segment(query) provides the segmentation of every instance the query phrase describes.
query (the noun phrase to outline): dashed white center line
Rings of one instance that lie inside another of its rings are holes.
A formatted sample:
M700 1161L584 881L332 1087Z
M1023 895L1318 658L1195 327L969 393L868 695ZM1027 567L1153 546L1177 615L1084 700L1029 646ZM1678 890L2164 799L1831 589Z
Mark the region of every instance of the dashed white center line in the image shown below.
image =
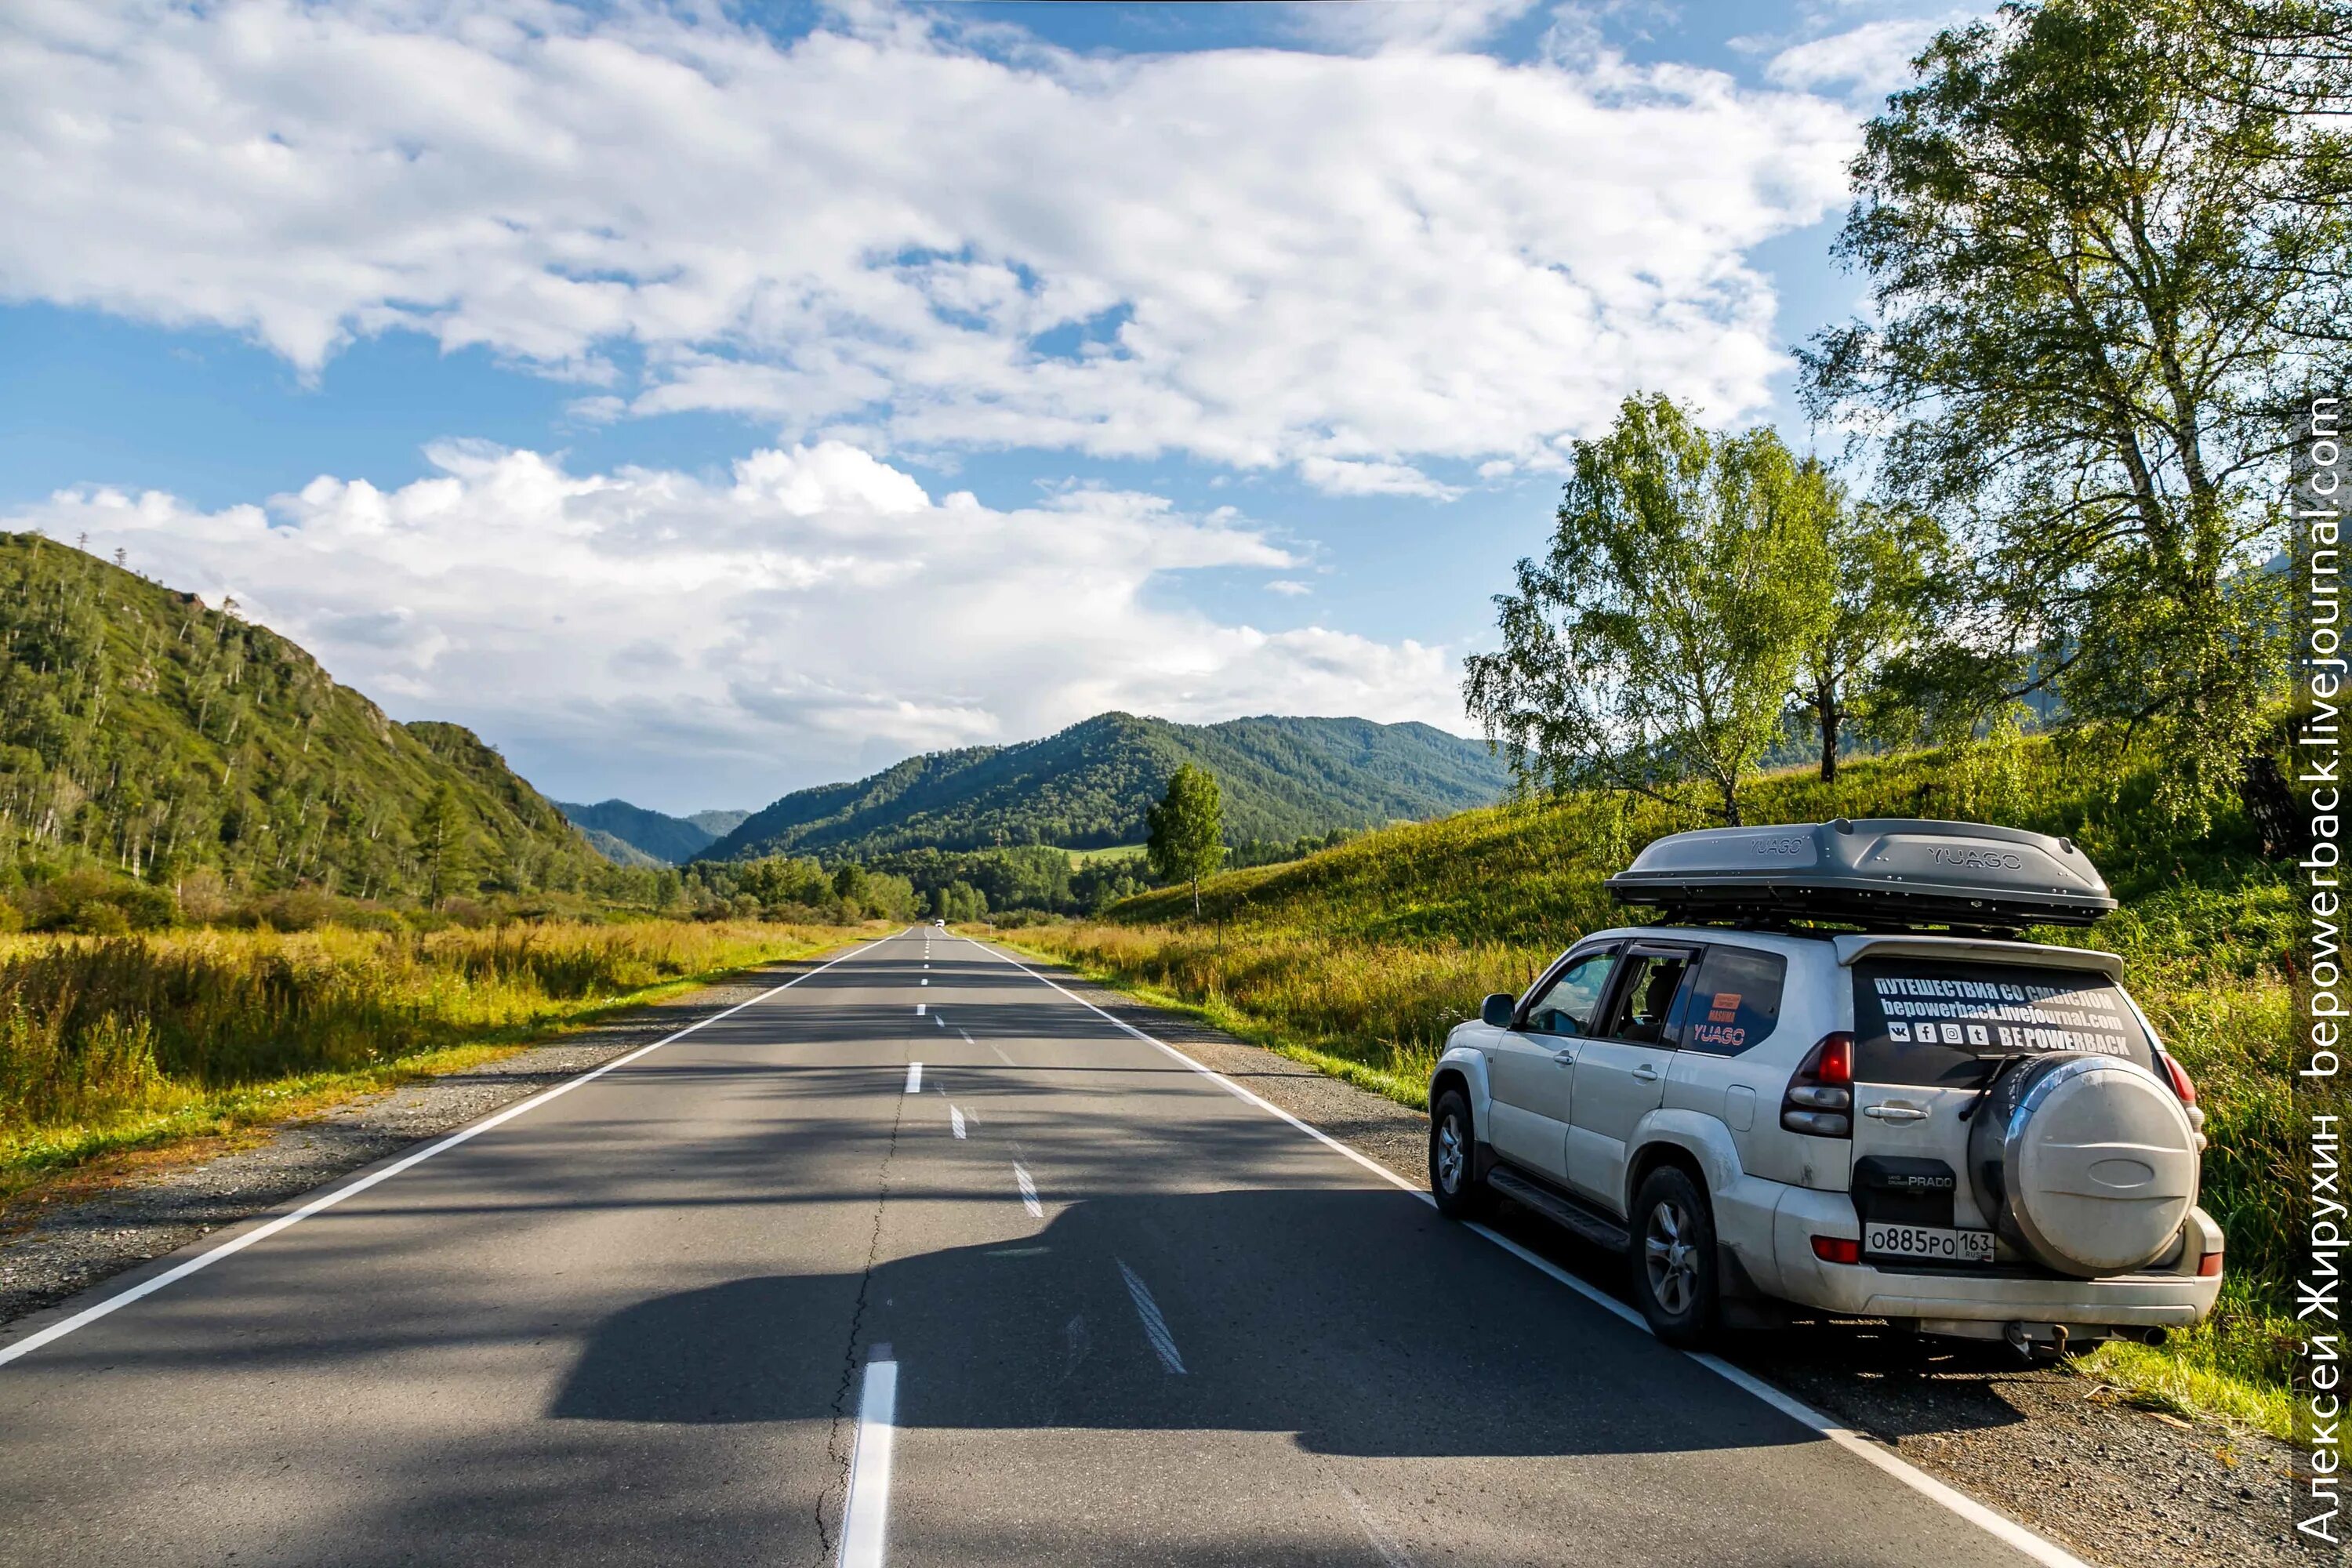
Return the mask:
M895 1401L898 1369L888 1343L878 1343L871 1348L866 1368L838 1558L839 1568L881 1568L884 1560L895 1431Z
M915 1013L917 1016L925 1016L926 1010L926 1005L918 1003L915 1006Z
M1016 1162L1013 1166L1024 1208L1032 1217L1042 1218L1042 1208L1035 1185L1024 1166Z
M950 1107L953 1136L959 1140L965 1139L967 1135L966 1121L963 1112L950 1103Z
M1184 1375L1185 1369L1162 1314L1148 1288L1138 1275L1124 1261L1114 1258L1137 1311L1147 1338L1166 1372L1173 1375Z
M921 1089L923 1063L919 1060L910 1060L908 1067L905 1093L911 1095L919 1094Z

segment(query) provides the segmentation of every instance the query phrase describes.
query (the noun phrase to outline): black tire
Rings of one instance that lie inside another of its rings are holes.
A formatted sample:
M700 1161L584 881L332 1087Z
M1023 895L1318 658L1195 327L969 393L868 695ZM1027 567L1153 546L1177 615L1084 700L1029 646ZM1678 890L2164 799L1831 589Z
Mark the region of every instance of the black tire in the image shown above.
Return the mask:
M1720 1286L1716 1235L1709 1201L1698 1183L1678 1166L1665 1165L1652 1172L1642 1183L1632 1211L1632 1284L1636 1301L1656 1337L1672 1346L1696 1346L1712 1339L1718 1322Z
M1490 1194L1477 1173L1474 1121L1466 1097L1457 1089L1450 1089L1441 1093L1432 1110L1429 1153L1431 1190L1440 1214L1458 1221L1479 1218L1488 1211Z

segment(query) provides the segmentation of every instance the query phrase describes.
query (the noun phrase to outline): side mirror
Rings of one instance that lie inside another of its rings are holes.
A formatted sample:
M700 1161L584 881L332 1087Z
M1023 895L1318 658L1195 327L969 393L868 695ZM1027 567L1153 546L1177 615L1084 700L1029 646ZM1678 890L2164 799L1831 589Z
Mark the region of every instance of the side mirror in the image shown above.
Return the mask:
M1506 1028L1509 1026L1516 1005L1516 996L1507 993L1489 994L1484 1000L1481 1010L1481 1021L1487 1026L1498 1028Z

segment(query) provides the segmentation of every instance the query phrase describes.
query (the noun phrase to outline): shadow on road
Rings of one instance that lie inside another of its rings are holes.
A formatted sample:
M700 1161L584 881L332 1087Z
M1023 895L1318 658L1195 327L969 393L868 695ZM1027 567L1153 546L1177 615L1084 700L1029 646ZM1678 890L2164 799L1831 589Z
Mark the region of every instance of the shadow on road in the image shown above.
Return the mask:
M1314 1452L1383 1456L1517 1456L1697 1451L1810 1442L1812 1435L1401 1194L1360 1190L1256 1191L1097 1199L1071 1206L1032 1239L937 1251L882 1265L866 1283L861 1343L889 1342L901 1367L900 1424L957 1429L1026 1427L1289 1431ZM550 1410L559 1419L662 1423L781 1422L830 1415L848 1363L839 1304L854 1279L767 1275L659 1298L623 1310L599 1326ZM1152 1345L1136 1287L1162 1315L1178 1373Z

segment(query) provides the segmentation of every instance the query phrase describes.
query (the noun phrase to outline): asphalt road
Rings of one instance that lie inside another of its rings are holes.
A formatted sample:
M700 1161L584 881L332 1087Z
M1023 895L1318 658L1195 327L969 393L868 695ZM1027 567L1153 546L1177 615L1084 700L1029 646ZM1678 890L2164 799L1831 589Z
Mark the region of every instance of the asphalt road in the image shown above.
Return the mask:
M0 1364L0 1563L1031 1563L2022 1564L2024 1553L1269 1113L978 944L919 929L864 949ZM7 1331L0 1353L140 1282L132 1275Z

